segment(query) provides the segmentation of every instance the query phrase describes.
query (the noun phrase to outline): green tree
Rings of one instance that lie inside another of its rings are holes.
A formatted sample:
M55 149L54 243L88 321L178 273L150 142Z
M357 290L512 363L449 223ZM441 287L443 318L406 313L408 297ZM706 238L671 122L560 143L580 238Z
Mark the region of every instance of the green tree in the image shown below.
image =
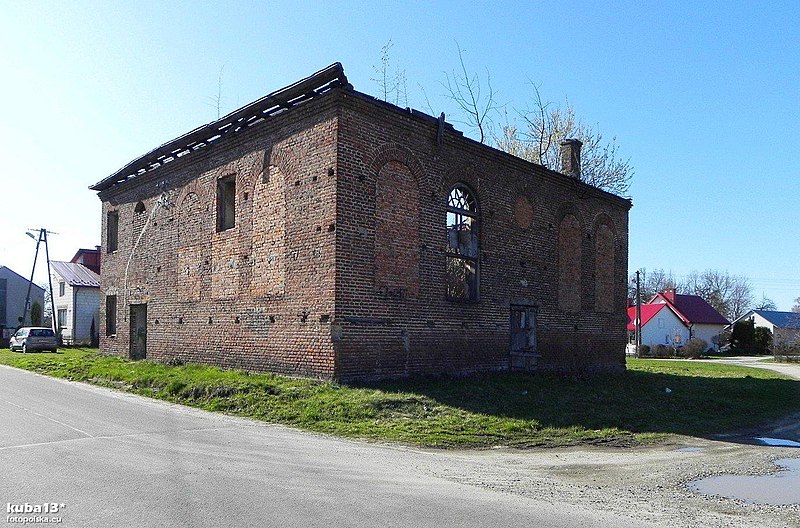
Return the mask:
M772 346L772 333L768 328L762 327L755 327L753 335L754 348L753 353L758 354L769 354Z
M31 306L30 314L31 324L33 326L42 326L42 320L43 312L41 304L36 301L34 301Z
M744 353L753 353L755 345L754 325L753 321L747 320L735 322L731 337L731 347Z

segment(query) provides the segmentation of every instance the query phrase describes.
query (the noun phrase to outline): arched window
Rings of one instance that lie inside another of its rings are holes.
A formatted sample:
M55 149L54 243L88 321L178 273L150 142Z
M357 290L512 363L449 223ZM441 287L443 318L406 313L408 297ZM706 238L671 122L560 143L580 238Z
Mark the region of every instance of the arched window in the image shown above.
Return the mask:
M479 290L479 248L478 225L479 218L478 205L473 193L464 184L456 184L451 190L448 197L447 210L446 286L448 298L458 300L477 301Z

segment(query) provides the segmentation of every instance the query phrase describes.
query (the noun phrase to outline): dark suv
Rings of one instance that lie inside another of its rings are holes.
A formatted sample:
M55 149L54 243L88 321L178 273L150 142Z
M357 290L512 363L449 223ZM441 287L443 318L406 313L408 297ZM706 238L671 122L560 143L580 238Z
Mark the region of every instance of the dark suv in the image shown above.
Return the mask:
M20 350L24 353L37 350L49 350L56 353L58 346L58 340L53 330L49 328L39 327L22 327L9 339L9 348L11 351Z

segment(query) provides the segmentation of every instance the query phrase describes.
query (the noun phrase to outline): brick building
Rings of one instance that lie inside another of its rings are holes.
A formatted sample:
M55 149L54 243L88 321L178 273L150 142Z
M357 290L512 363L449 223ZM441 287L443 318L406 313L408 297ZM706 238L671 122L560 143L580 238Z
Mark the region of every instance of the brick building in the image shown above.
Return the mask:
M566 140L562 153L568 175L554 172L465 138L448 123L412 109L402 109L353 90L338 63L157 148L91 187L103 202L101 349L128 357L195 362L341 380L516 369L591 373L624 369L628 218L630 201L586 185L576 178L581 143Z

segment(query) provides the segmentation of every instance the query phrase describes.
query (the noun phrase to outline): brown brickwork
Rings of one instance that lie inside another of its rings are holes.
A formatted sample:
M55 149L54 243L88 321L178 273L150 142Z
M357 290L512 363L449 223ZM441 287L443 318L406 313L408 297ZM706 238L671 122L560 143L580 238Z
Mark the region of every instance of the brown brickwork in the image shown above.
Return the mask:
M628 201L467 139L447 124L419 112L404 110L356 92L344 84L259 121L202 148L194 148L155 168L144 162L136 176L96 185L103 205L104 248L108 212L119 213L118 250L103 254L101 276L103 296L117 295L116 335L101 334L102 350L128 356L130 347L130 305L147 303L147 358L161 360L202 362L224 366L345 380L445 373L457 374L510 368L510 307L517 304L536 308L536 361L520 362L547 371L594 372L624 369ZM477 301L453 301L446 298L447 195L456 183L473 190L478 206L480 293ZM217 221L217 186L221 177L235 180L235 225L219 232ZM140 201L145 211L134 212Z

